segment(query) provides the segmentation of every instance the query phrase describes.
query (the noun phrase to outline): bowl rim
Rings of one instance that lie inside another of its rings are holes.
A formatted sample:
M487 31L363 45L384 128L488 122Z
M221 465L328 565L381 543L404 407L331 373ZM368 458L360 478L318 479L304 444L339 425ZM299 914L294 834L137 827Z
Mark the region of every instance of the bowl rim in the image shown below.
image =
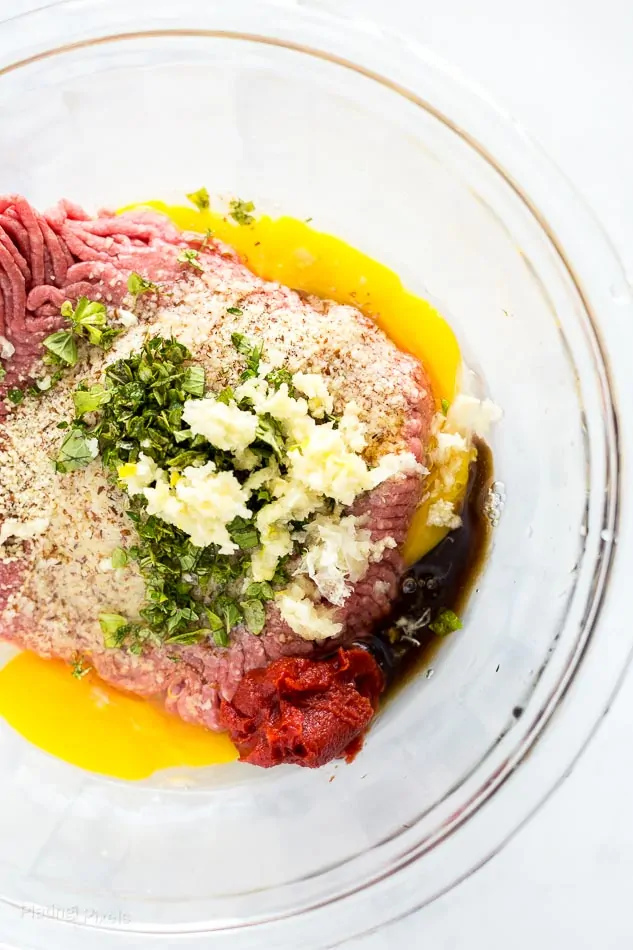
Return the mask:
M586 747L623 680L633 647L632 637L610 650L595 641L599 618L604 627L607 605L616 617L617 590L625 590L624 564L633 532L631 513L621 497L621 461L627 458L632 431L630 418L622 410L633 391L621 368L624 364L622 339L629 337L633 305L624 272L616 253L591 212L567 180L504 111L494 106L488 97L428 51L382 26L354 20L351 25L345 17L307 7L310 22L321 23L327 35L334 24L371 44L379 37L418 59L424 70L430 70L468 102L476 102L477 110L502 131L511 160L504 163L492 155L477 133L401 82L334 52L260 33L203 28L160 28L75 40L47 50L37 50L38 41L31 42L31 53L5 65L0 58L0 78L9 71L77 49L132 39L162 37L217 37L258 42L292 49L355 71L403 96L438 119L484 159L504 179L547 236L573 283L589 321L595 353L602 367L604 418L607 437L607 493L605 497L602 544L596 581L583 632L563 677L500 773L482 789L482 798L474 796L453 823L432 843L432 847L451 836L475 816L511 780L523 774L519 768L529 753L532 758L545 739L551 739L554 727L561 731L561 716L553 716L578 690L588 655L599 650L610 661L601 678L600 690L593 690L590 713L567 734L574 740L563 760L548 763L548 775L536 795L532 789L530 805L504 822L505 831L467 870L423 900L381 920L395 920L436 899L491 858L523 827L570 771ZM582 244L569 250L572 227L588 236L606 263L607 289L604 276L585 268ZM553 223L548 209L534 195L555 185L564 196L570 223ZM8 17L0 22L19 25L54 9L77 7L76 0L54 0L35 10ZM299 917L373 888L383 876L379 874L357 888L316 905L293 911L288 917ZM386 872L390 876L400 873L417 861L427 849L419 845ZM524 185L525 173L520 157L513 168L516 149L538 165L538 174L526 174L531 185ZM169 930L183 935L233 929L222 922L218 928ZM253 12L256 0L238 0L241 14ZM78 7L104 9L105 0L84 0ZM290 11L284 0L270 0L264 6ZM215 0L206 9L217 15L219 3ZM262 925L287 917L262 919ZM358 933L374 929L375 922ZM165 8L161 0L151 6Z

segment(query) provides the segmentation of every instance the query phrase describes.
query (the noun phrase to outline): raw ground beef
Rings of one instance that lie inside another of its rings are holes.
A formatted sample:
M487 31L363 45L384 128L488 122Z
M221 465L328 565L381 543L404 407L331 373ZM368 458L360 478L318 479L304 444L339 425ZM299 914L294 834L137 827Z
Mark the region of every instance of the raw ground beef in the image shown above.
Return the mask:
M302 296L252 275L231 249L213 240L201 249L202 275L176 260L183 247L200 247L201 235L179 233L166 218L152 213L102 214L95 220L66 200L43 216L34 211L22 197L0 198L0 335L15 353L3 361L7 371L0 395L10 386L23 385L40 360L42 338L60 325L59 305L82 294L115 307L125 302L130 271L170 287L170 297L144 301L143 323L118 339L108 361L137 348L145 333L174 332L204 365L211 386L232 382L231 332L255 333L286 356L290 371L325 372L339 412L351 397L357 399L371 435L369 454L376 458L388 450L410 450L423 463L434 407L430 386L418 361L398 351L371 321L352 308ZM129 523L123 514L125 497L108 482L98 462L63 479L36 462L53 454L60 437L55 422L72 417L72 379L38 401L26 400L17 410L0 401L6 424L0 434L0 519L45 516L51 524L42 537L6 544L0 551L0 638L48 657L57 656L69 662L78 653L87 657L103 680L143 696L163 695L167 707L186 720L221 729L220 702L232 700L244 673L287 655L311 655L316 644L297 637L282 620L274 605L268 605L266 630L257 637L238 627L227 650L204 644L147 649L141 657L104 647L96 616L101 611L114 609L131 617L141 604L144 583L133 567L105 574L99 567L107 553L130 542ZM396 593L402 568L399 551L387 549L381 561L373 564L335 617L345 624L337 643L349 643L363 636L387 612ZM374 541L390 536L401 545L421 493L421 475L396 476L356 501L351 513L365 516ZM97 379L104 360L91 367L82 366L80 378ZM231 305L240 315L229 319L227 310Z
M28 379L40 350L42 339L61 325L60 306L67 299L75 300L82 295L111 304L119 304L127 294L127 279L132 270L155 282L170 282L182 276L182 265L177 262L177 256L188 244L183 235L166 218L148 211L125 216L103 211L95 220L73 203L64 200L48 212L40 215L21 195L0 196L0 336L16 351L6 363L7 376L0 382L0 397L10 388L21 385ZM2 343L0 339L0 355L4 355ZM4 407L0 401L0 416Z

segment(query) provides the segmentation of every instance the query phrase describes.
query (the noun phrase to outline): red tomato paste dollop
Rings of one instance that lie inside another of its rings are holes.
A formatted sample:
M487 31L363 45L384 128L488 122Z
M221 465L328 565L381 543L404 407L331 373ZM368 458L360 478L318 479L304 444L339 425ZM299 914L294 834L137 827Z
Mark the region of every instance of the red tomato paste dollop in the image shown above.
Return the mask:
M251 670L243 676L231 703L223 700L221 706L222 719L240 753L240 761L268 768L283 763L315 768L343 756L350 762L361 748L362 736L373 716L384 682L383 674L372 655L362 648L342 649L326 660L291 657L278 659L265 668Z

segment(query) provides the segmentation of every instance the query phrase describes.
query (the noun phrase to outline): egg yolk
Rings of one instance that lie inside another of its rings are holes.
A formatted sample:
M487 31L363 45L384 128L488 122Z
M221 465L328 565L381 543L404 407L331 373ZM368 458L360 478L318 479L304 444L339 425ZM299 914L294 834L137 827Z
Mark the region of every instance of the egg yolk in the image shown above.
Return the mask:
M34 745L66 761L91 771L128 780L143 779L162 769L227 763L236 759L238 753L228 737L185 723L161 709L158 705L110 687L91 673L76 679L66 664L22 652L0 670L0 713L11 726ZM377 323L399 348L420 358L431 381L437 406L454 398L461 361L458 343L448 323L429 303L406 290L394 272L339 239L309 227L308 223L286 216L274 219L264 215L248 225L237 225L227 215L211 210L201 211L154 201L130 207L150 207L167 215L181 229L205 233L211 228L213 235L234 247L254 274L300 290L356 307ZM447 529L426 525L429 501L416 511L404 549L405 560L411 564L430 550L447 534ZM467 484L469 459L466 455L462 471L446 500L459 500Z
M173 767L214 765L234 761L237 757L237 751L228 736L186 723L145 699L114 689L90 672L80 678L73 677L69 666L58 660L43 659L28 651L17 655L0 670L0 713L17 732L38 747L65 761L90 771L129 780L145 779L160 770Z

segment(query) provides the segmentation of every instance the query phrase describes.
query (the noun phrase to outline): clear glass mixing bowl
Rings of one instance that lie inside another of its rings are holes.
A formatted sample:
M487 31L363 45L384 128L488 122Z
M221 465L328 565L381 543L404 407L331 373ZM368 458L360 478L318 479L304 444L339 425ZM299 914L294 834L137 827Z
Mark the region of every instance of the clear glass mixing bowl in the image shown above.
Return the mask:
M508 498L488 565L469 606L464 629L444 643L430 678L421 675L384 710L354 765L311 771L283 768L266 772L235 765L133 785L89 775L40 753L0 724L0 935L20 947L73 950L91 947L328 946L428 903L493 855L570 768L605 709L628 660L632 634L621 613L626 581L622 565L631 554L631 512L621 504L618 542L618 469L632 429L626 413L616 426L616 404L632 406L629 373L631 298L614 253L566 182L508 118L421 48L366 24L323 12L310 2L70 0L3 23L0 33L0 190L21 192L42 207L65 195L93 208L152 197L177 198L201 185L255 200L258 210L305 216L395 269L413 291L434 296L454 316L465 351L505 413L494 443L497 476L505 483Z

